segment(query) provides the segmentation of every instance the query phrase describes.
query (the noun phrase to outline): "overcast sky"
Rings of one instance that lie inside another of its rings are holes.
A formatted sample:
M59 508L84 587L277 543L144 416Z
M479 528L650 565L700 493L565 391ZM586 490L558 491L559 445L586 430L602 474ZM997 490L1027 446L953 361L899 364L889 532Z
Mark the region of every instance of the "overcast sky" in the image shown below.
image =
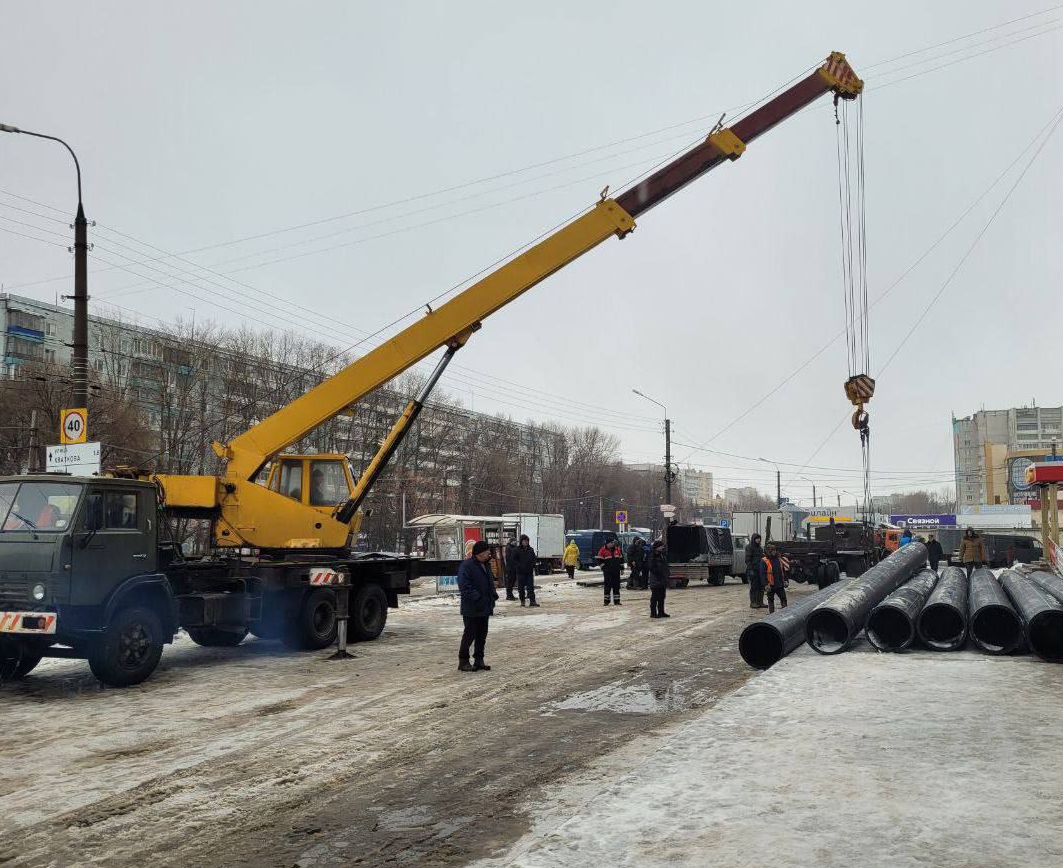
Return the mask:
M872 299L886 291L1022 153L1063 104L1063 8L1025 0L735 4L692 2L227 2L47 4L0 0L0 121L65 137L82 159L87 215L100 223L95 254L171 287L93 261L89 292L145 319L184 317L299 331L346 348L559 223L706 132L720 112L757 99L839 49L865 79L868 279ZM827 97L754 143L739 161L721 167L641 218L634 235L605 243L488 320L448 372L443 386L475 409L574 424L596 423L618 435L628 460L661 460L659 409L630 392L635 387L665 403L676 427L675 457L716 471L719 487L751 483L773 489L774 468L688 446L780 462L785 495L808 498L811 479L832 502L836 489L859 492L860 442L844 418L845 343L838 339L752 413L746 411L825 346L844 326L834 119ZM984 236L886 371L879 372L973 243L1033 153L1032 147L952 232L870 314L872 372L880 381L870 408L877 492L949 483L952 468L951 419L985 408L1062 403L1059 368L1063 132L1046 145ZM73 170L59 146L24 137L0 136L0 227L61 243L65 226L11 207L62 216L8 194L72 210ZM70 288L71 262L65 249L0 231L0 279L6 291L50 301ZM161 256L141 241L172 253L223 244L187 257L241 282L232 281L172 260L132 266L128 260ZM316 225L233 244L226 242L312 223Z

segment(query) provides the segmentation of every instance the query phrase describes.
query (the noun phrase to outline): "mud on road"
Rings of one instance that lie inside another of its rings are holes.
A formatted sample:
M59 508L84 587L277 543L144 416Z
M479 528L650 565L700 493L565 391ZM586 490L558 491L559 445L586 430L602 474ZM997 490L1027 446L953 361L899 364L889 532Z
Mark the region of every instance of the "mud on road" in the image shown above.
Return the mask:
M47 661L22 683L4 686L0 701L0 838L12 845L0 851L0 864L7 866L313 866L381 865L458 866L496 852L525 833L540 789L590 767L645 732L687 719L739 686L752 674L736 653L737 632L753 617L744 585L697 586L669 593L670 620L648 619L648 592L624 592L623 607L602 607L601 590L563 582L541 588L539 610L501 601L487 643L492 672L458 673L455 658L461 624L455 599L435 596L402 600L380 641L354 646L357 660L329 662L328 652L293 654L273 643L249 640L235 649L200 649L185 638L166 650L157 675L139 687L117 690L100 687L82 661Z

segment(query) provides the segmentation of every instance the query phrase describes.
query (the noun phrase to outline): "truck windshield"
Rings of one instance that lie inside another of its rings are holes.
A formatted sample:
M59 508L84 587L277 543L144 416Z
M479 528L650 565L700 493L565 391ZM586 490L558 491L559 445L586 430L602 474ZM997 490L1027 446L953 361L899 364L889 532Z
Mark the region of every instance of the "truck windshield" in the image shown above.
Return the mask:
M44 532L61 532L69 528L72 517L78 503L81 487L77 484L53 482L2 482L0 486L0 532L29 530Z

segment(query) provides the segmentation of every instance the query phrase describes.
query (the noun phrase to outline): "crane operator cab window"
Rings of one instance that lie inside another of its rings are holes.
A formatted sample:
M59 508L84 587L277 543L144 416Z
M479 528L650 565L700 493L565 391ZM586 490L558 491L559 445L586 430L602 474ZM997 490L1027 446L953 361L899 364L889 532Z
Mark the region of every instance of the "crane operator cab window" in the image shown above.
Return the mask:
M302 476L303 462L299 460L285 460L281 462L279 477L279 493L298 501L302 501Z
M327 511L347 501L351 494L353 484L346 457L341 455L315 456L281 456L270 469L267 484L268 488L294 500Z
M310 506L335 506L346 501L350 494L346 475L342 463L334 460L316 460L311 462L310 483Z

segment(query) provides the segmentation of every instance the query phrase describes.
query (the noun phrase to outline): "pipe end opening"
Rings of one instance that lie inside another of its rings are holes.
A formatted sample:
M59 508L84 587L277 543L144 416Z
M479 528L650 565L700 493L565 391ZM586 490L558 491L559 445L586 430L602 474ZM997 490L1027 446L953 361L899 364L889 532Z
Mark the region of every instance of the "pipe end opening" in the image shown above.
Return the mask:
M955 650L961 647L964 641L966 630L966 622L961 613L951 606L938 603L925 607L919 618L918 631L924 644L932 650Z
M810 614L806 623L806 638L810 646L819 653L826 654L835 654L845 650L851 642L852 638L848 624L841 615L830 609L817 609Z
M739 651L744 661L753 668L764 670L778 662L784 655L783 640L777 630L761 622L748 625L740 635L739 644Z
M897 651L902 650L910 644L914 637L914 631L912 623L904 613L891 606L876 608L871 614L866 627L866 635L873 646L882 651Z
M992 654L1005 654L1015 649L1022 640L1022 623L1018 616L1012 609L1002 606L985 606L979 610L971 621L970 630L972 638L981 649Z
M1028 629L1028 635L1030 647L1038 657L1051 662L1063 662L1063 611L1057 610L1049 610L1040 613L1031 620Z

